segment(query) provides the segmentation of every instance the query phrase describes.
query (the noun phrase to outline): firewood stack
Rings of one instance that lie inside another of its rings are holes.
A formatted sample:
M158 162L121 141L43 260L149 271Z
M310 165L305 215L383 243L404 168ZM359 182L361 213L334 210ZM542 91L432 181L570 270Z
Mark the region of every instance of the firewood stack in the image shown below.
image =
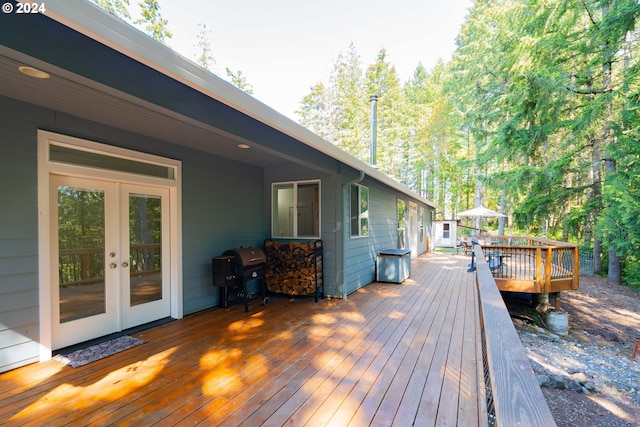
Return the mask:
M314 295L322 285L322 246L320 241L310 241L306 243L295 242L285 243L266 240L265 245L266 264L265 269L265 281L270 292L292 295ZM316 285L316 276L318 281Z

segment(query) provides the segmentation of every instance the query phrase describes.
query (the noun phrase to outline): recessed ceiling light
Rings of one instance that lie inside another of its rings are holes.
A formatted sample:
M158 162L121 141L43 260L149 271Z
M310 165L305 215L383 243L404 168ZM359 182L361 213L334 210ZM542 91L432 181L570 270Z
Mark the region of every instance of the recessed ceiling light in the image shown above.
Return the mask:
M249 149L250 147L249 145L242 143L240 144L238 144L238 148L245 149Z
M19 71L28 76L41 79L45 79L50 78L50 74L47 73L38 69L28 66L21 66L17 68L19 69Z

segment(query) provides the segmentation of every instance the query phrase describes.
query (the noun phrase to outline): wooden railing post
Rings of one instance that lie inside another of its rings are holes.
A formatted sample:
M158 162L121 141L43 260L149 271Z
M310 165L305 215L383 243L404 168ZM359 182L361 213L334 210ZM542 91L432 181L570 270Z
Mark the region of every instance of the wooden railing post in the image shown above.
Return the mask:
M546 248L545 271L545 278L544 285L545 287L543 291L545 293L549 293L551 289L552 269L552 265L553 247L548 247Z
M499 256L500 262L498 267L493 262L491 270L501 290L534 293L552 293L569 290L575 290L579 288L579 249L577 245L549 240L530 237L510 237L506 243L504 236L492 236L498 241L502 240L504 244L485 244L483 248L489 248ZM515 247L519 248L516 253ZM524 266L524 270L520 267Z
M538 287L542 290L544 286L543 278L542 259L542 252L540 247L536 247L535 249L536 253L536 275L535 280Z
M573 249L573 262L572 271L573 275L572 278L573 282L572 285L572 289L577 290L579 286L580 266L580 262L579 247L575 246Z

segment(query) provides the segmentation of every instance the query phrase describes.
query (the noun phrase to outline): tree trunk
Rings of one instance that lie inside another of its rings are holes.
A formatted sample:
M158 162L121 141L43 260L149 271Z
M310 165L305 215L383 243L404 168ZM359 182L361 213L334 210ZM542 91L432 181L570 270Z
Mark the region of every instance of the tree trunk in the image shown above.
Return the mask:
M593 242L593 259L594 265L593 263L594 274L600 274L602 271L602 246L601 241L598 237L594 237Z
M615 139L613 129L613 100L609 97L607 98L605 127L603 131L603 141L605 157L604 162L605 175L604 176L605 180L616 173L616 167L615 160L610 155L615 143ZM603 88L605 94L609 95L613 92L612 81L612 62L613 54L610 52L611 48L607 42L603 47ZM615 249L611 248L611 243L610 241L608 255L609 255L608 266L608 279L615 283L621 283L621 261ZM609 5L605 3L602 10L603 20L609 12Z
M599 275L602 271L602 247L601 240L597 237L593 231L595 223L599 215L601 203L601 170L600 165L601 161L601 157L599 148L600 144L598 138L593 138L592 165L590 174L591 188L587 196L590 202L594 207L590 213L587 222L587 233L593 240L594 273Z

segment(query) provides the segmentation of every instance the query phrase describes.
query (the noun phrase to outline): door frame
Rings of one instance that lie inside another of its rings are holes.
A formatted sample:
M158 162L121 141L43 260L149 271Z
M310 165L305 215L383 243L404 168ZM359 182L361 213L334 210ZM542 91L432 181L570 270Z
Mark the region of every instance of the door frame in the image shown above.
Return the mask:
M165 188L169 190L170 243L170 317L178 319L183 317L182 290L182 239L181 226L182 222L181 171L182 166L180 161L143 153L83 139L41 130L37 131L38 184L38 213L39 291L39 349L40 361L50 360L52 356L52 314L51 303L52 287L50 271L53 267L51 249L52 239L50 215L50 188L49 183L51 175L62 175ZM173 171L172 178L164 178L114 170L50 161L50 146L59 146L85 152L139 163L165 167Z

